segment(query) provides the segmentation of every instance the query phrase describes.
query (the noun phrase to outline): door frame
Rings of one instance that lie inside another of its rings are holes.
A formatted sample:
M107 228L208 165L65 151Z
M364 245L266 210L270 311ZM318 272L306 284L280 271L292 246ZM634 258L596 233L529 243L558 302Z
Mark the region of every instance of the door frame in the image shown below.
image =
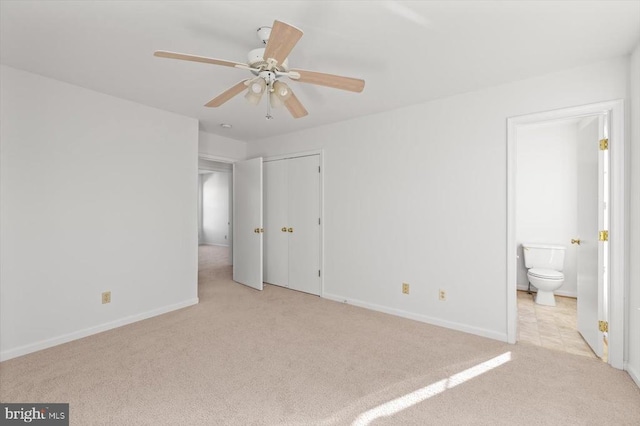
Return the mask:
M315 155L319 155L320 174L319 178L320 182L319 194L320 198L319 202L320 228L319 242L320 246L319 250L320 256L319 263L321 272L320 277L320 297L324 297L325 282L324 247L324 231L325 227L324 208L324 174L325 170L324 159L324 151L319 149L272 156L268 157L263 157L263 163L265 162L295 158Z
M507 118L507 239L506 243L507 265L507 342L516 343L518 318L517 305L516 208L516 189L517 131L519 127L544 122L605 113L609 113L610 203L610 218L609 241L610 254L609 271L609 303L608 362L613 368L624 369L625 331L625 296L628 292L628 279L627 272L628 256L626 232L628 216L626 201L628 197L628 183L626 179L625 159L626 145L624 130L624 101L620 99L611 101L566 108Z
M234 171L230 170L229 196L229 257L231 264L233 264L233 172ZM212 161L234 165L232 164L238 161L242 161L225 157L210 155L211 154L198 153L198 160L202 159L205 160ZM199 194L199 211L202 207L200 198L201 194ZM201 211L197 214L200 215ZM201 191L201 188L198 189Z

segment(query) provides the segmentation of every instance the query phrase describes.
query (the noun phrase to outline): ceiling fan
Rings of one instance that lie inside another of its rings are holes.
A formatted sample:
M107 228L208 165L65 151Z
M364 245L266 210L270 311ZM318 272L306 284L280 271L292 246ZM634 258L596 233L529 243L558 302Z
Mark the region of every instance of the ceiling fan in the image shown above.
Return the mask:
M272 27L262 27L257 30L258 36L266 46L249 52L247 64L187 54L165 51L155 51L154 56L198 62L237 68L250 71L254 77L240 81L204 105L208 107L218 107L242 92L246 90L245 98L253 105L258 105L264 93L268 93L267 112L266 119L271 119L270 107L278 107L284 105L295 119L308 115L307 111L286 83L282 82L280 78L285 76L296 81L330 87L355 92L363 92L365 80L299 69L289 69L287 58L304 33L300 29L280 21L275 20Z

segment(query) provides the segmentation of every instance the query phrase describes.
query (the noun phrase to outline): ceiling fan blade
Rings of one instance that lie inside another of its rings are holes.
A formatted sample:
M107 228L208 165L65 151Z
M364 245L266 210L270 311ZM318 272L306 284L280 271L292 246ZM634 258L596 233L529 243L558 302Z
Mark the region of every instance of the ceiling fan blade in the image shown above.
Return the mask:
M245 82L249 80L243 80L219 95L215 98L208 102L205 106L208 107L218 107L226 102L246 89L247 89Z
M300 74L300 77L293 80L301 82L319 85L355 92L362 92L365 85L365 81L361 79L352 78L317 72L297 69L293 69L292 72L296 72Z
M191 61L205 63L230 67L235 67L239 66L243 67L247 67L246 64L230 61L187 54L165 51L156 51L153 56L159 57L175 59Z
M266 61L270 58L274 59L280 65L288 56L303 34L301 30L288 24L275 20L264 53L264 60Z
M308 115L308 111L304 107L292 91L290 96L284 103L286 107L294 118L300 118Z

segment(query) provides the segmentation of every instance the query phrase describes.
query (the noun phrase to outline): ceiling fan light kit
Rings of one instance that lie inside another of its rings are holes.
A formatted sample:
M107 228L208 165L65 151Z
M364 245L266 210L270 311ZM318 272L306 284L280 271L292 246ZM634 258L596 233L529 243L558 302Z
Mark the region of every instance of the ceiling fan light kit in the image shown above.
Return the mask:
M260 101L266 89L266 83L262 78L257 78L249 84L249 88L245 94L245 98L249 103L253 105L257 105Z
M242 92L246 90L245 98L251 105L258 105L264 93L268 92L267 109L267 119L271 119L270 107L280 107L284 104L294 118L300 118L309 114L291 90L289 86L277 79L285 76L295 81L346 90L360 93L364 88L365 80L305 70L289 69L287 57L304 33L298 28L276 20L272 27L260 27L257 31L258 38L267 46L262 48L254 49L249 52L247 64L194 55L163 51L156 51L153 55L160 57L198 62L237 68L250 71L254 78L241 81L204 105L208 107L218 107Z
M287 101L290 97L291 95L291 91L288 85L285 83L279 81L275 81L273 85L273 91L276 96L283 101Z

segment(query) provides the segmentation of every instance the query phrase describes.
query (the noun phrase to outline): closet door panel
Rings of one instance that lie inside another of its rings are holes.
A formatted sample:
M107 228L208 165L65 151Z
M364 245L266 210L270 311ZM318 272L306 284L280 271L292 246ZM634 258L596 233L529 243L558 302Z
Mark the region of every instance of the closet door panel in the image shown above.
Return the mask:
M264 279L265 283L288 287L288 232L283 232L282 228L289 229L287 215L288 205L287 160L264 162Z
M320 254L320 192L319 155L288 159L288 171L289 207L288 212L289 226L293 230L289 234L289 288L317 295L320 294L319 260Z

